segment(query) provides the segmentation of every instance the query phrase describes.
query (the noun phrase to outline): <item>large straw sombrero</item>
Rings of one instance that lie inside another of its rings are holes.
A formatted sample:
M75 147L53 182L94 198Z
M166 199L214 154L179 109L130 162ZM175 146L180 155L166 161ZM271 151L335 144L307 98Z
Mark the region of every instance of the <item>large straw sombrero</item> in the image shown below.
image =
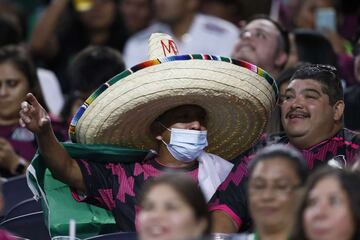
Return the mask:
M99 87L85 102L79 109L72 121L69 131L72 141L85 144L113 144L125 147L132 147L142 149L156 149L158 144L150 132L150 125L156 118L169 109L186 104L195 104L204 108L208 114L207 119L208 140L209 144L207 151L226 159L231 160L245 150L252 146L263 132L271 112L277 100L278 90L275 82L269 74L256 66L246 62L218 56L194 54L190 55L181 55L156 58L153 55L165 54L169 51L178 52L167 35L152 35L149 46L153 45L150 55L155 59L144 62L122 72Z

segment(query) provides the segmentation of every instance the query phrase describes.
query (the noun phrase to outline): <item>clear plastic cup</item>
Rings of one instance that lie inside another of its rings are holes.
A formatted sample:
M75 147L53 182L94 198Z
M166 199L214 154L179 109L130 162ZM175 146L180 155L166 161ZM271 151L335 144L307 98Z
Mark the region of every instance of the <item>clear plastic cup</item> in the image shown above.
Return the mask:
M80 238L68 236L56 236L52 238L50 239L52 240L81 240Z

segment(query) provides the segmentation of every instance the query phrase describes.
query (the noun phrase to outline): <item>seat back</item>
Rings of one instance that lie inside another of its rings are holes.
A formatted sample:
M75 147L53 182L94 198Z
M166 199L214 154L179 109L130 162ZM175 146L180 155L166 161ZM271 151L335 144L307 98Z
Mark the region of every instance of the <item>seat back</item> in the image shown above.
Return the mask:
M117 232L115 233L105 234L92 237L84 239L87 240L137 240L137 234L134 232Z
M3 191L4 203L3 216L7 215L10 210L17 204L25 200L33 197L33 194L27 184L26 176L24 175L20 175L22 176L18 176L11 178L10 178L5 182L3 184Z
M0 223L0 227L7 230L15 235L23 238L32 239L47 240L51 239L48 230L45 225L43 217L43 211L36 212L27 214L8 219Z
M23 215L30 213L32 213L42 211L41 205L40 201L37 201L33 198L28 199L24 200L12 207L4 217L3 221L7 219L8 219Z

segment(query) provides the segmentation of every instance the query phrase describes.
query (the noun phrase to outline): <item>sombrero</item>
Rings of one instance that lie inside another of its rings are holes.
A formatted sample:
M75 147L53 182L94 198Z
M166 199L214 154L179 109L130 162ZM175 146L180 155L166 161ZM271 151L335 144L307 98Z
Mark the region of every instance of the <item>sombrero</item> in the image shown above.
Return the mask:
M85 144L110 144L141 149L156 149L159 143L150 132L150 125L159 116L166 111L175 107L186 104L193 104L198 105L205 109L207 113L208 146L207 151L228 160L232 159L253 145L264 131L266 125L272 109L276 103L278 96L278 90L274 79L262 69L247 62L224 57L200 54L165 56L171 53L177 53L176 47L168 35L154 33L150 39L150 55L153 59L134 66L120 73L99 87L84 103L79 109L73 118L69 130L70 137L73 142ZM164 57L154 57L155 55Z

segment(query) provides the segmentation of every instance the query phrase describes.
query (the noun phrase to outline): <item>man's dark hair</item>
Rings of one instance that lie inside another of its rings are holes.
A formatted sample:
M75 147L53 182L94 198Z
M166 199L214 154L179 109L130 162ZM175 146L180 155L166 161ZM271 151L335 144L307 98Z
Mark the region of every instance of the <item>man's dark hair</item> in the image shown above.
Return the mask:
M317 64L331 65L337 67L338 65L337 60L337 56L332 46L330 41L322 34L313 30L307 29L297 29L293 31L296 48L299 61Z
M329 177L335 177L340 185L341 189L343 189L348 198L349 208L353 216L353 222L355 231L353 236L349 239L360 240L360 193L359 189L360 181L360 176L358 172L351 172L346 170L335 168L329 166L325 166L320 168L310 176L306 184L305 191L302 201L299 207L298 213L296 217L296 222L294 230L291 239L296 240L301 240L308 239L306 236L303 221L303 215L308 203L307 201L310 193L315 186L322 180Z
M125 68L122 56L120 52L112 48L104 46L89 46L80 52L74 59L69 66L68 73L71 80L72 86L73 91L79 91L83 93L91 93L102 84L117 74L123 71Z
M277 51L282 50L284 50L288 55L290 52L290 45L289 34L287 30L279 23L275 21L266 15L260 14L256 14L258 15L255 15L250 19L248 23L249 23L255 20L261 20L261 19L270 21L276 28L279 32L280 33L280 37L278 39L278 47Z
M305 64L299 68L294 74L290 80L290 82L295 79L298 80L305 80L309 79L317 81L321 84L322 90L325 94L329 96L330 105L334 105L338 100L344 100L343 89L336 68L330 65L312 64Z
M256 166L261 162L271 160L275 158L280 158L290 163L301 182L300 184L302 185L305 183L308 173L307 165L305 160L303 156L300 152L293 148L289 146L281 144L275 144L266 147L258 151L250 162L248 167L249 173L249 178L251 178L252 173Z
M288 83L295 72L305 63L301 62L299 62L295 64L286 68L282 71L280 73L276 79L277 84L280 90L280 86L283 84Z

